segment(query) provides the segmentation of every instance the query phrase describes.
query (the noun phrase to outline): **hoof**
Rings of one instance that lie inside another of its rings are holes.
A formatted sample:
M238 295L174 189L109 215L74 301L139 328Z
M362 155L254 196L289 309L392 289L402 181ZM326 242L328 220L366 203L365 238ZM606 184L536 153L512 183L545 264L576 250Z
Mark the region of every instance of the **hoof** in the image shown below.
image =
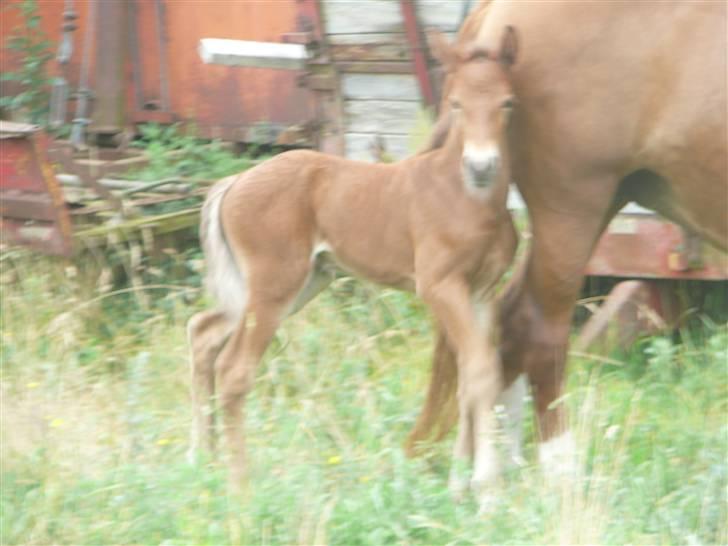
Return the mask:
M465 477L453 471L450 475L448 483L448 488L450 491L452 499L456 503L461 503L465 501L468 492L469 480Z

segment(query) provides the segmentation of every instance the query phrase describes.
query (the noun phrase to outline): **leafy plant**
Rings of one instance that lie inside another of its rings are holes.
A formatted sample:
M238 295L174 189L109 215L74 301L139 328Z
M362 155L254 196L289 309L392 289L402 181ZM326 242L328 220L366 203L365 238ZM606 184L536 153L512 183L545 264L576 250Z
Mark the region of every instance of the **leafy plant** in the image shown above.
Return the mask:
M128 174L138 179L151 181L171 177L195 178L212 180L242 171L252 166L254 162L250 156L237 156L219 140L206 143L197 138L192 130L183 133L179 124L164 126L156 124L147 124L140 128L141 138L134 142L134 146L143 149L150 159L148 166L141 170Z
M47 73L46 64L54 55L50 50L52 44L47 38L40 26L41 17L38 13L38 8L36 0L24 0L13 7L20 10L23 23L14 29L14 33L7 38L6 47L15 53L19 60L19 68L14 71L3 72L0 76L0 80L8 82L17 82L22 90L15 95L0 97L0 107L10 111L23 112L30 122L37 124L45 123L49 108L49 91L50 79Z

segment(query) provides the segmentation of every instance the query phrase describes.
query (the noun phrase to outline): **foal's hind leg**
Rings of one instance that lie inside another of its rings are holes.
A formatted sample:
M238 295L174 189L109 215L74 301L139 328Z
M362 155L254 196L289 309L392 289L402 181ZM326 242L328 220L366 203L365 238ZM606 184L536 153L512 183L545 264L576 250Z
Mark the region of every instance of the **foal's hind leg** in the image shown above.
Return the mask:
M249 263L250 282L249 300L241 321L220 354L216 366L218 400L222 414L227 448L230 454L230 466L232 483L236 486L240 484L245 472L245 444L242 409L245 397L252 387L257 366L283 318L289 313L309 274L311 264L306 260L289 259L285 264L272 260L268 267L255 267L256 263Z
M191 396L193 411L190 448L188 455L188 460L193 461L199 449L203 446L213 452L215 445L214 398L215 390L215 361L226 340L229 336L233 326L223 312L218 310L208 310L196 314L188 320L187 329L188 341L190 349L191 381Z

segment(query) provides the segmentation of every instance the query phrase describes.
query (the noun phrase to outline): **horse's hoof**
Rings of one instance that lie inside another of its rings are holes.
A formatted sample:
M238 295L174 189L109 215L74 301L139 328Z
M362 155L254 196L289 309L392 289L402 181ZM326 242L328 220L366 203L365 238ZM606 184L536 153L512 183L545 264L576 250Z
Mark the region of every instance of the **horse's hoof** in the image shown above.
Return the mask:
M189 465L194 466L196 466L198 462L199 458L197 449L193 447L192 447L187 450L185 457Z
M469 483L468 479L453 472L451 473L448 484L452 499L456 503L461 503L465 501L467 495Z

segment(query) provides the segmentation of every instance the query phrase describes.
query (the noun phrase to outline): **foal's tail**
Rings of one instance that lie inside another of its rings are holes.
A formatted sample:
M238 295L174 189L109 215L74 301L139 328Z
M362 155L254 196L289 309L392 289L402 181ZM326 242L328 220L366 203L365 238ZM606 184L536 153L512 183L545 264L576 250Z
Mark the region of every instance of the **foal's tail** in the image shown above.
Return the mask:
M457 421L458 411L456 394L458 374L455 354L448 344L445 333L438 328L436 345L433 357L432 368L429 387L424 406L405 444L405 451L409 457L418 455L418 444L429 440L434 441L439 441L453 428Z
M207 292L216 299L219 307L231 320L241 316L247 300L247 290L243 271L236 260L225 236L221 220L221 206L225 195L239 176L230 176L219 181L210 189L201 211L200 236L206 264L207 271L205 281Z

